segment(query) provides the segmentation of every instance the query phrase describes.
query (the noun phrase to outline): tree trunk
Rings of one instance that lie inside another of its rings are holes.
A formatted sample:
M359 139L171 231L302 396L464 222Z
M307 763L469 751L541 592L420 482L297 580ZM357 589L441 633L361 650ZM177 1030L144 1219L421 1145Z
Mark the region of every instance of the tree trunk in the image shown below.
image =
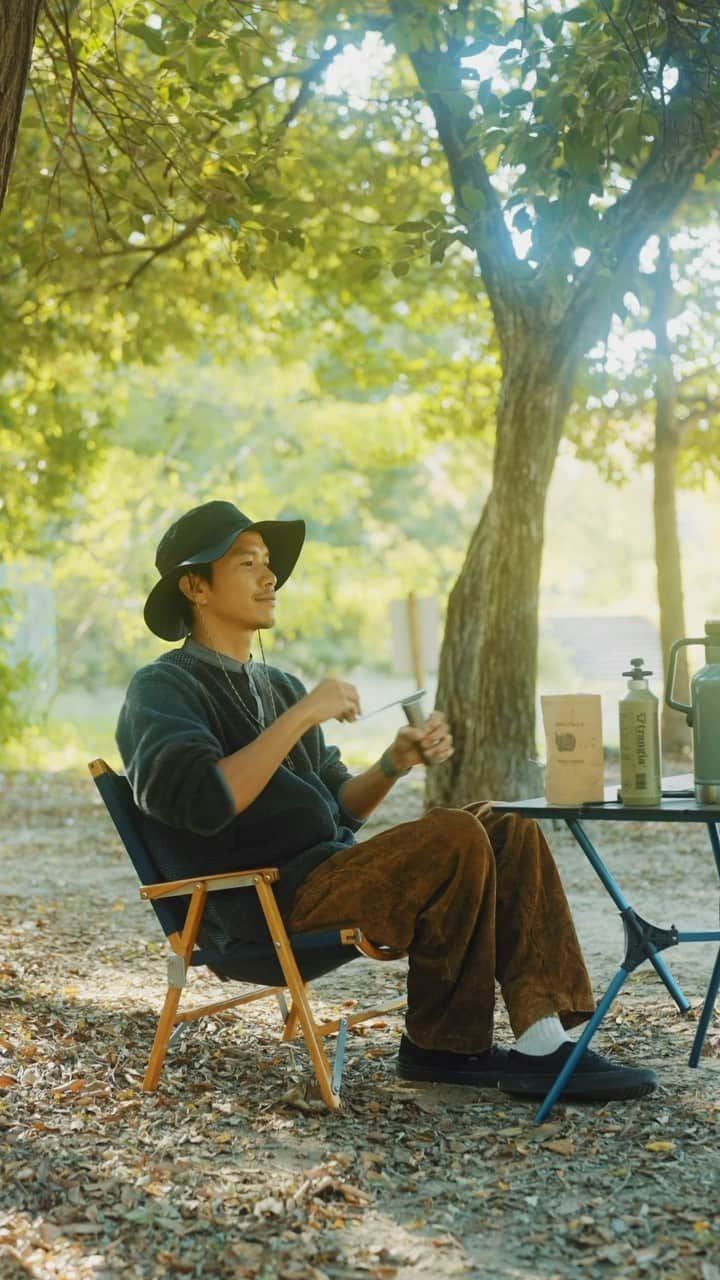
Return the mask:
M667 236L662 236L655 276L655 296L651 324L655 337L655 409L654 500L655 547L663 672L666 676L669 650L673 641L686 635L680 546L677 523L676 496L676 467L681 438L681 430L675 415L676 391L672 359L672 344L668 332L668 322L671 317L673 292L670 249ZM662 745L664 755L676 755L690 751L691 735L684 715L663 704L662 717ZM675 684L676 696L680 701L689 702L689 686L687 650L682 649L678 655Z
M480 797L515 798L541 791L540 773L535 762L535 686L537 663L538 609L546 498L569 401L567 369L548 366L541 355L543 334L529 335L507 366L499 402L492 490L473 538L462 570L450 597L440 661L437 703L447 713L455 739L455 753L449 764L427 771L426 798L430 804L462 805Z
M577 366L584 352L606 331L614 308L613 296L625 279L632 279L641 247L656 228L664 226L709 158L708 140L697 120L693 94L709 75L704 63L684 65L680 91L672 96L660 135L628 191L606 211L589 260L566 289L559 289L565 249L552 253L534 275L518 259L503 200L483 156L472 101L465 88L461 64L467 53L467 5L453 6L460 19L460 35L446 36L442 29L413 38L420 8L410 0L390 0L390 9L435 122L452 183L456 214L467 230L466 242L475 252L495 320L503 369L503 386L498 413L493 488L450 600L439 672L438 703L448 711L457 749L450 765L427 772L426 796L430 802L458 804L483 795L513 798L538 789L537 770L529 759L535 755L535 683L537 659L537 618L546 496Z
M673 440L662 439L658 431L656 437L654 463L654 509L658 595L660 610L660 634L663 659L663 680L666 676L669 651L673 641L686 635L680 552L677 525L675 490L675 475L678 446ZM662 713L662 746L664 755L678 755L690 750L691 734L684 715L672 709L664 703ZM689 702L689 679L686 649L680 649L676 665L675 696L680 701ZM658 401L658 417L661 408Z
M19 125L27 79L30 67L35 33L42 0L0 0L0 211L3 206L8 185Z

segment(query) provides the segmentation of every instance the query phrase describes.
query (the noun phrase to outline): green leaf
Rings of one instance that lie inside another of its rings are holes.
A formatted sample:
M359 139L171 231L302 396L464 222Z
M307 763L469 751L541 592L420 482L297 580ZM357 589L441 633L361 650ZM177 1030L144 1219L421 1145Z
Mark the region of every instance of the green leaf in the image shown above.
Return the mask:
M424 220L411 220L398 224L393 229L398 232L423 232L431 230L433 226L432 222L426 219Z
M551 14L543 20L542 25L543 34L552 42L555 43L560 35L562 28L563 17L558 14Z
M206 67L208 67L208 55L203 52L194 45L188 45L186 51L184 51L184 62L190 75L191 83L200 81L205 72Z
M454 237L446 237L446 238L435 242L432 247L430 255L430 259L431 263L439 263L443 261L447 250Z
M498 109L500 101L498 97L492 90L493 79L488 79L481 82L478 87L476 96L478 104L482 107L484 113L494 112Z
M592 20L597 16L592 10L585 6L579 6L567 11L561 15L562 21L581 24Z
M525 105L532 100L532 94L527 90L520 88L510 90L502 99L503 106L514 108Z
M142 22L128 21L123 24L123 29L133 35L142 40L151 51L162 56L167 53L167 46L159 31Z
M461 200L464 208L470 211L482 209L484 206L484 197L481 191L469 184L463 184L460 191Z
M597 149L582 131L576 129L570 129L563 140L563 150L566 163L573 173L585 177L597 169L600 157Z
M419 251L424 247L422 241L408 241L397 250L398 258L407 259L415 257Z
M402 260L394 263L391 268L393 275L399 278L407 275L410 268L410 263L406 260Z
M505 129L497 128L491 128L486 131L484 135L484 151L490 151L499 146L504 146L507 140L508 134Z
M498 14L492 9L488 7L483 7L477 13L475 17L475 21L478 31L493 34L498 34L501 29L501 23Z

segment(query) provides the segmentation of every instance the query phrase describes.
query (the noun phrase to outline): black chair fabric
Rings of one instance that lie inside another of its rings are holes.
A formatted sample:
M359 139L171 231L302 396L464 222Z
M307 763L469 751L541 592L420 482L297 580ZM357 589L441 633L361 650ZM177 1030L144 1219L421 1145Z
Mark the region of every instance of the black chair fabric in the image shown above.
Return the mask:
M190 960L192 967L207 966L224 978L262 985L284 985L285 981L275 948L269 943L247 943L233 939L224 947L195 948ZM139 826L136 808L129 783L124 776L108 770L93 777L97 787L142 884L160 883L163 878L157 869ZM358 950L340 942L340 929L336 929L291 935L290 941L301 975L305 981L311 981L361 956ZM152 900L152 906L166 935L183 930L189 897ZM253 888L237 892L254 892Z
M270 945L233 941L226 949L198 948L191 958L191 965L206 965L223 978L265 985L285 985L285 980L275 949ZM354 947L340 942L340 929L310 933L290 935L289 940L302 978L308 982L320 977L362 956Z
M136 871L142 885L146 885L160 882L164 878L158 872L139 826L132 790L125 776L108 771L94 776L96 785ZM166 935L181 931L184 925L189 899L185 897L153 901L152 906Z

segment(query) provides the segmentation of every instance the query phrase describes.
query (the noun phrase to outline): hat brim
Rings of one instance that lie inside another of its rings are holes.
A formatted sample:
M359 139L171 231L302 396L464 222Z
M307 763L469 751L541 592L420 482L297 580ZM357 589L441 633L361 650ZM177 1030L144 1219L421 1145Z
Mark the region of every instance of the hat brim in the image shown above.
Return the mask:
M160 638L171 641L183 638L188 629L183 617L183 597L178 584L180 577L194 565L211 563L221 558L230 548L241 532L257 531L264 540L270 554L270 565L276 577L276 589L281 588L293 571L305 540L305 523L301 520L265 521L241 524L218 543L204 547L174 567L156 583L145 602L144 618L149 629Z

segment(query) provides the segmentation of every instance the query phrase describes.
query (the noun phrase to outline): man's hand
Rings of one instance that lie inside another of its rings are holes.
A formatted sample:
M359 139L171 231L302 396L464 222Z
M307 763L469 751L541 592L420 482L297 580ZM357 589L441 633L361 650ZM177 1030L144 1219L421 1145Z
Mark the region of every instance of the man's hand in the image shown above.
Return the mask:
M443 763L453 755L452 737L444 713L434 710L421 728L406 727L399 731L390 750L392 761L396 768L400 771L420 763L435 765Z
M399 773L418 763L440 764L449 759L453 752L451 736L444 715L440 712L433 712L421 728L407 726L398 732L392 745L383 755L382 760L362 773L348 779L343 785L341 795L343 804L351 814L360 819L365 819L388 793L395 780L391 769L386 767L390 762Z
M334 718L340 721L353 721L360 713L360 703L358 691L352 684L330 677L321 681L306 697L305 702L313 717L313 723L319 724Z

